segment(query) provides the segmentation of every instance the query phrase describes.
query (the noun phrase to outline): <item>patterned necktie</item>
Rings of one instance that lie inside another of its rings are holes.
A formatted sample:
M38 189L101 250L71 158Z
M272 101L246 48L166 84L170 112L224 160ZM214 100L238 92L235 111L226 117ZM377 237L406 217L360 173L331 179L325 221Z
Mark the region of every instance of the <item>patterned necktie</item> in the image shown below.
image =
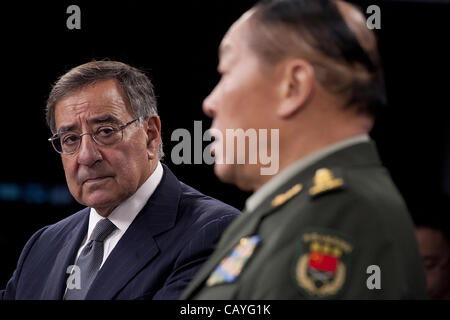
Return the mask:
M102 264L104 253L104 241L117 227L108 219L101 219L96 225L87 244L82 251L78 258L75 266L72 270L70 277L80 276L80 281L74 283L80 285L69 285L69 280L68 283L67 290L64 299L67 300L81 300L85 299L86 295Z

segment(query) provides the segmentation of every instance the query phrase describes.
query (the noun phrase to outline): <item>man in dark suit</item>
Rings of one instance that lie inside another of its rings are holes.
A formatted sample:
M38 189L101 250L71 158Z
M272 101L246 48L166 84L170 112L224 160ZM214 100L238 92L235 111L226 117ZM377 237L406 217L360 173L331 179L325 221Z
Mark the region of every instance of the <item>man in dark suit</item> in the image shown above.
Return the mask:
M100 61L78 66L60 78L51 91L47 105L47 121L54 135L49 139L57 152L61 154L67 182L71 193L78 202L88 207L53 225L44 227L32 236L23 250L16 269L5 290L0 291L0 298L8 299L177 299L183 290L213 250L220 235L237 214L235 209L207 196L180 182L166 166L161 163L161 123L157 115L156 100L150 80L138 70L120 62Z
M219 133L213 148L219 156L215 166L215 173L221 180L255 192L247 201L245 210L224 233L215 251L182 295L183 299L425 299L425 277L415 238L413 225L405 204L378 156L375 144L369 137L377 109L384 104L384 90L375 36L366 26L364 15L355 7L342 1L322 0L266 0L260 2L232 26L221 43L219 70L223 77L203 105L205 113L213 118L213 128ZM280 172L274 176L262 175L265 162L238 164L232 163L236 150L231 149L227 132L239 129L247 132L256 129L278 130L278 139L270 139L270 144L259 144L259 148L277 151Z

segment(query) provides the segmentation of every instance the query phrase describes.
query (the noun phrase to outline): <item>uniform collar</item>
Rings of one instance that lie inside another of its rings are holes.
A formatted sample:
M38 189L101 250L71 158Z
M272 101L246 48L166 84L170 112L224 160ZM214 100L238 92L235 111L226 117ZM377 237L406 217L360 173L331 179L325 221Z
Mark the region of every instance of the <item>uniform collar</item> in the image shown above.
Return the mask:
M255 210L265 199L286 182L306 168L333 153L359 143L369 142L370 138L367 134L363 134L340 141L317 151L299 160L283 170L279 174L275 176L254 193L254 194L247 199L245 207L246 211L251 212Z

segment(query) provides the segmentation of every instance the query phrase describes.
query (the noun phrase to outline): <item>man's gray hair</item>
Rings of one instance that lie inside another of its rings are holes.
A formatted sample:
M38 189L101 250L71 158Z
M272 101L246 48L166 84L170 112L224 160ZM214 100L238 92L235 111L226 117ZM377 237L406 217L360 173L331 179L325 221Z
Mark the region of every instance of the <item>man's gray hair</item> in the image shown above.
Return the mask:
M148 77L141 71L124 63L115 61L93 61L74 68L59 78L52 88L47 101L46 110L46 117L47 123L54 135L56 133L55 114L55 106L61 99L82 89L97 82L114 79L118 82L123 90L127 104L130 109L129 111L134 118L145 117L152 115L158 115L156 97L153 89L153 85ZM157 154L160 159L163 157L162 140Z

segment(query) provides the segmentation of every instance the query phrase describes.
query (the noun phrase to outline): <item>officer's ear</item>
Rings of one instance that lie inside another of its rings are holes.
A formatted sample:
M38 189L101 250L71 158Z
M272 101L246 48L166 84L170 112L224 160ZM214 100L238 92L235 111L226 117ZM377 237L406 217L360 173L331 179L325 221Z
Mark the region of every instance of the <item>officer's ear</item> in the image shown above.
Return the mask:
M301 59L289 59L282 62L280 66L282 74L281 91L281 102L278 106L277 110L277 114L281 119L286 119L294 115L304 107L312 96L315 79L315 75L313 66L305 60Z
M161 141L161 122L159 116L155 115L151 115L143 119L143 125L146 135L147 148L148 158L151 159L158 159L158 152Z

